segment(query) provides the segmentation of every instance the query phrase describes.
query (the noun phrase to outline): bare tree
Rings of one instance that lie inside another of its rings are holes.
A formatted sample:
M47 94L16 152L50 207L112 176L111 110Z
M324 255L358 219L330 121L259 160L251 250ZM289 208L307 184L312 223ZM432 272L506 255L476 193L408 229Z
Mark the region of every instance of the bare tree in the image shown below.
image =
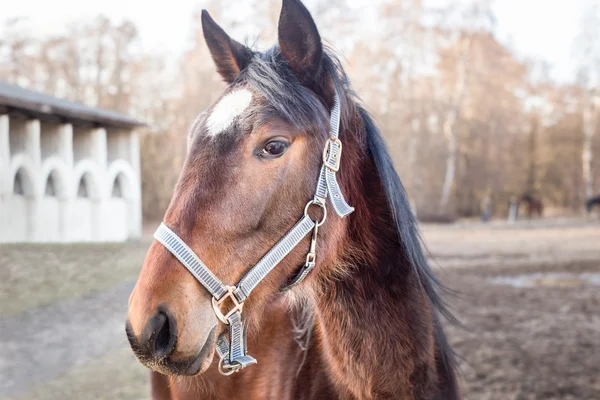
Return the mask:
M588 22L582 25L583 35L574 45L579 46L580 80L563 86L546 77L539 79L539 62L522 61L510 47L494 38L494 20L488 0L473 0L468 7L460 0L440 9L430 8L431 3L421 0L378 0L365 8L347 0L313 0L311 6L325 42L332 39L363 103L383 129L395 163L421 219L434 215L474 216L479 210L479 201L485 193L492 193L500 206L515 194L534 188L550 204L567 208L580 207L582 195L591 193L600 180L600 163L593 153L599 151L597 90L600 82L599 23L591 20L592 12L586 11ZM225 86L215 71L204 41L198 12L190 21L190 44L172 69L161 54L148 53L140 49L136 27L130 23L117 24L105 17L68 24L62 34L36 37L23 18L5 22L0 40L0 79L80 102L129 113L149 123L151 128L141 132L144 215L157 219L168 204L179 169L186 156L186 134L197 115L212 103ZM262 48L275 42L280 0L252 0L240 5L232 0L204 0L204 4L233 37L242 41L249 31L248 42ZM378 22L374 25L363 23L368 17ZM237 13L226 12L235 5Z
M448 95L442 130L445 140L447 149L445 171L441 192L439 206L442 211L446 211L448 207L452 190L455 182L458 145L458 135L456 131L456 124L464 103L469 79L472 43L474 36L493 29L494 19L489 0L482 0L474 2L464 9L453 3L440 14L442 18L437 28L443 41L449 34L455 37L454 44L454 83Z
M582 170L585 187L585 193L586 197L591 197L594 193L593 158L594 160L593 147L593 139L597 125L596 118L596 98L600 85L600 20L598 3L590 2L585 9L582 26L582 31L577 41L579 46L580 65L579 76L580 84L583 88L582 99L582 111L584 140L582 152Z
M467 65L472 39L470 35L466 35L460 38L460 49L459 56L456 67L456 82L451 97L445 117L443 125L443 133L446 140L448 153L446 159L446 166L445 175L440 198L440 208L446 211L448 204L452 188L454 183L457 158L457 134L455 128L456 121L461 109L464 100L466 88Z

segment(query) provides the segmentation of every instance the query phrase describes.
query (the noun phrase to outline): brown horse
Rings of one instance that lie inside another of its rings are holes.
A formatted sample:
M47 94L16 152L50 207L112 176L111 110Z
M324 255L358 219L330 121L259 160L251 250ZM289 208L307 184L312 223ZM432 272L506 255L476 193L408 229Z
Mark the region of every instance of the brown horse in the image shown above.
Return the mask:
M152 243L130 300L126 330L130 344L141 363L155 371L150 374L153 399L241 398L246 399L460 399L453 356L440 323L441 315L451 318L440 295L444 289L430 269L423 254L415 219L382 137L370 116L358 103L339 61L324 48L312 17L299 0L284 0L279 22L279 44L265 52L257 52L231 39L204 11L202 17L204 35L218 71L228 84L225 94L193 124L188 140L188 156L163 222L206 264L219 281L235 284L296 224L318 181L330 128L329 117L335 102L341 106L339 137L344 146L337 178L343 194L356 211L341 219L327 202L328 218L319 229L316 265L304 281L288 289L289 282L305 262L310 240L305 236L258 285L243 304L243 316L248 335L247 347L259 363L228 377L220 375L214 356L218 337L228 331L210 302L215 299L161 242Z
M592 209L595 207L599 207L600 209L600 195L597 196L593 197L592 197L587 200L586 205L586 209L588 213L588 214L592 212Z
M534 197L530 194L525 194L521 197L520 202L525 202L527 206L527 215L530 220L534 214L537 214L540 219L543 213L543 204L541 200Z

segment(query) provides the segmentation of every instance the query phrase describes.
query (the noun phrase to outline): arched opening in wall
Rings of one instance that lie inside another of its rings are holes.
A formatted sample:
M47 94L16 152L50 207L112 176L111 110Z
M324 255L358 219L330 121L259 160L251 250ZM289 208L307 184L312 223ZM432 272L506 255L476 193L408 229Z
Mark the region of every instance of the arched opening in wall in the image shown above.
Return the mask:
M123 184L122 179L123 179L121 174L119 174L115 179L113 183L111 195L111 197L116 198L122 198L124 197L123 192Z
M25 194L24 190L24 186L22 174L22 170L20 168L15 175L13 183L13 194L18 195L24 196Z
M89 179L90 178L85 176L88 174L84 174L81 178L78 185L77 196L79 198L89 198L90 196Z
M121 241L126 240L129 236L129 228L131 221L133 212L131 208L132 200L131 186L126 176L121 172L117 174L112 182L111 193L111 197L107 204L108 213L106 214L104 222L106 223L105 237L109 240Z
M20 167L13 176L12 185L12 196L7 201L6 205L2 207L4 209L1 218L10 227L10 240L18 242L30 240L33 230L32 208L34 204L34 189L32 177L24 167Z
M44 193L46 197L57 197L57 193L55 179L53 173L52 173L48 175L45 186L45 190Z
M68 195L67 190L68 185L66 172L58 168L53 168L46 175L41 177L44 179L43 195L38 201L39 212L37 216L37 225L38 223L37 234L39 240L46 242L59 242L64 240L66 231L65 227L66 215L70 212L70 208L66 201Z
M84 172L79 179L75 183L77 188L76 197L70 207L68 218L69 235L76 241L86 241L95 240L100 237L101 221L102 217L100 214L100 199L98 183L90 172Z
M29 176L26 170L22 167L20 167L15 174L13 178L13 195L29 197L33 197L34 192L33 188L32 177Z

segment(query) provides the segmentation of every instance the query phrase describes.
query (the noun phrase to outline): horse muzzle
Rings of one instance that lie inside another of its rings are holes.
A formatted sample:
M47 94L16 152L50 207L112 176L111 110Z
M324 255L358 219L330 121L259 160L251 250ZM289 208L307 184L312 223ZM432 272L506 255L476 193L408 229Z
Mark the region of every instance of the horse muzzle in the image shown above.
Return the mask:
M193 343L182 343L186 338L191 337L192 333L179 332L177 317L163 307L159 308L145 323L140 325L139 334L129 318L126 323L126 334L132 350L141 364L148 368L167 375L184 376L196 375L205 371L212 364L218 335L218 324L215 322L210 329L202 329L207 333L201 336L196 329L193 335L196 339ZM204 339L197 340L200 336Z

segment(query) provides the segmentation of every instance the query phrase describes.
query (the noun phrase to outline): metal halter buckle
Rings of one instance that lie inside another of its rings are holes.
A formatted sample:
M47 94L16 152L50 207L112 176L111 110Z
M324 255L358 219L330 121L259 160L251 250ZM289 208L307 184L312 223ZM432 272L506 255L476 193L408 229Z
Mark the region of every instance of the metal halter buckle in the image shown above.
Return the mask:
M309 252L306 257L305 264L305 268L308 270L312 270L316 264L316 253L312 252Z
M323 162L326 167L335 172L339 171L341 160L342 149L342 145L341 141L337 138L332 136L328 140L327 144L324 149L323 154ZM337 152L332 151L335 144L338 148Z
M235 287L226 285L225 287L227 291L225 295L221 299L217 300L213 297L212 299L212 303L214 311L218 319L228 326L229 323L228 318L237 311L242 312L243 306L243 302L239 302L234 293L236 289ZM234 305L232 309L224 315L221 311L220 307L224 301L229 298L230 298Z
M321 224L315 224L313 229L313 233L311 239L309 251L306 256L305 267L308 271L312 270L316 264L316 245L318 233L318 229Z

